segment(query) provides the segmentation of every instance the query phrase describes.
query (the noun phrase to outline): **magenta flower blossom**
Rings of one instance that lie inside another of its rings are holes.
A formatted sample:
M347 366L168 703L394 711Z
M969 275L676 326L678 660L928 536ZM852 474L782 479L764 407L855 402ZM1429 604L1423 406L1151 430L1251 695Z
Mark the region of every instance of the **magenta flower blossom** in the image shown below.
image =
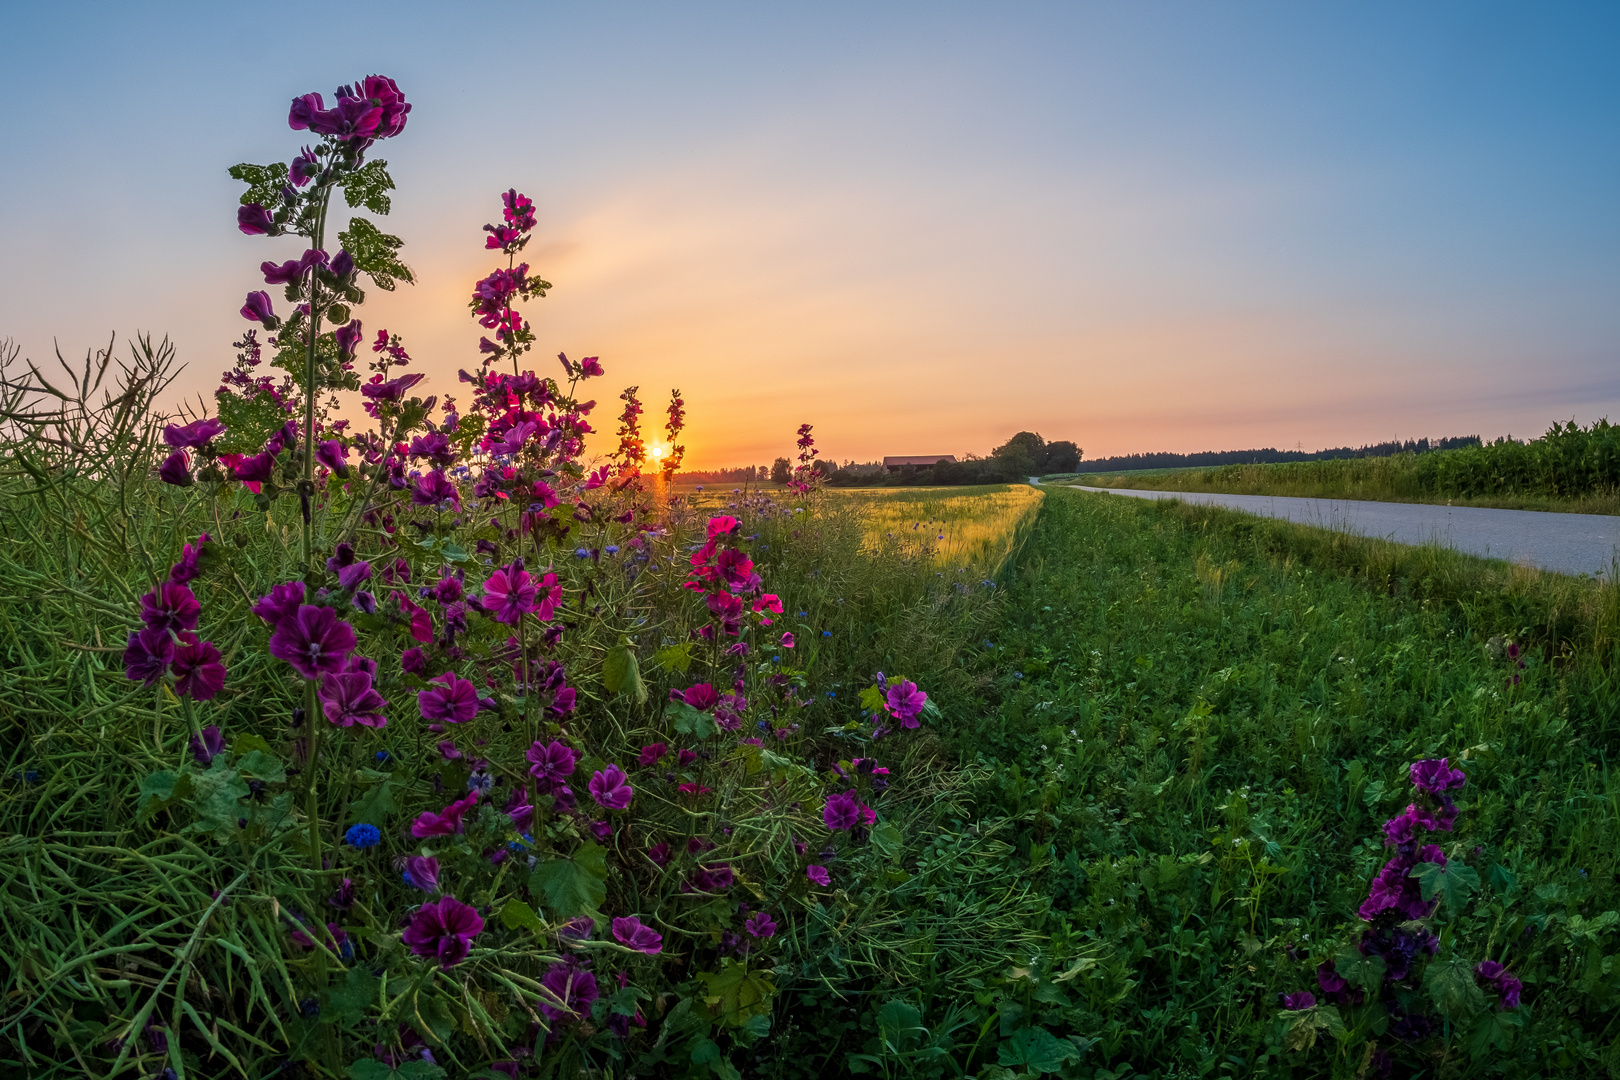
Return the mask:
M472 719L478 710L478 696L476 686L470 681L459 678L454 672L446 672L430 681L439 684L439 688L421 691L418 695L419 710L423 719L435 722L462 723Z
M719 695L711 684L705 683L699 683L688 689L683 693L679 691L671 691L671 700L682 700L691 707L704 712L712 709L719 703Z
M539 741L534 741L524 756L531 763L529 771L536 779L554 784L563 783L571 776L577 767L578 755L575 751L557 740L553 740L543 747Z
M199 535L195 543L188 543L183 546L181 559L170 568L169 581L178 584L187 584L199 576L199 562L204 546L208 543L209 535L205 532Z
M597 804L608 810L623 810L630 804L633 794L632 788L624 771L615 764L609 764L605 770L594 772L588 786L589 793Z
M310 248L298 259L278 264L273 261L262 262L260 268L267 285L285 285L300 281L314 266L325 266L328 258L325 251Z
M173 635L168 630L148 628L130 634L123 659L126 670L126 678L142 682L145 686L152 686L163 676L174 659L176 648Z
M754 914L745 921L744 928L750 936L761 939L773 937L776 933L778 928L776 922L765 912L761 911Z
M295 616L303 602L305 595L305 584L301 581L291 581L274 586L270 593L255 603L251 611L272 627L276 627L284 620Z
M318 159L314 152L307 146L293 159L289 166L289 179L295 188L300 188L308 184L318 170Z
M540 1010L553 1025L568 1020L585 1018L599 993L595 978L589 971L567 961L552 966L540 981L548 996L540 999Z
M1418 828L1434 831L1438 825L1428 811L1410 803L1407 808L1400 814L1386 822L1383 828L1386 836L1386 846L1396 846L1413 842Z
M188 631L196 628L200 614L200 605L192 592L186 585L167 582L140 597L142 621L151 629L158 630Z
M1409 771L1411 783L1417 790L1433 795L1438 795L1445 791L1463 787L1466 782L1466 775L1459 769L1449 767L1447 758L1419 760L1411 765Z
M721 863L700 867L690 878L690 889L703 892L720 892L731 887L735 880L734 872L728 864Z
M348 566L341 568L338 572L339 585L342 590L349 591L357 589L360 585L369 580L372 574L372 569L369 561L357 561Z
M165 426L163 434L164 442L171 447L196 449L204 446L226 430L224 423L216 418L204 418L182 426L171 424Z
M354 275L356 266L352 255L345 250L340 250L332 260L330 270L337 278L346 280Z
M263 291L255 291L247 294L246 300L239 313L246 319L259 322L268 329L275 329L279 321L273 310L272 303L268 294Z
M269 645L272 655L289 663L306 679L316 679L322 674L341 672L356 643L356 636L351 625L338 619L335 610L305 604L299 607L295 615L281 620L272 634Z
M853 790L829 796L823 809L823 818L828 830L838 831L852 829L860 819L860 804Z
M388 703L374 688L371 674L362 669L322 675L318 693L324 714L332 724L347 728L357 723L368 727L383 728L387 720L381 713Z
M428 670L426 658L419 647L413 647L404 651L401 655L401 667L404 672L410 674L422 675Z
M656 955L662 951L662 936L643 924L636 916L612 919L612 931L615 938L625 946L648 955Z
M890 714L900 721L904 728L912 729L919 726L917 718L927 701L927 694L917 689L915 684L909 681L902 681L889 686L886 697L886 707Z
M157 469L159 479L164 483L172 486L183 487L189 486L194 482L189 470L190 465L189 456L185 450L176 449L164 459Z
M667 752L667 745L661 741L642 747L637 763L641 767L648 767L656 764Z
M794 648L796 643L794 634L790 631L786 631L782 635L780 644L782 648L787 649Z
M535 609L537 589L528 572L513 564L494 570L484 585L484 607L499 623L512 624L519 622L524 614Z
M1301 991L1282 996L1282 1006L1285 1010L1294 1011L1299 1011L1312 1008L1316 1005L1316 997L1309 991Z
M438 890L439 862L434 856L409 856L404 861L404 870L407 884L430 894Z
M419 479L412 488L412 503L421 506L432 506L445 501L450 501L459 509L459 493L455 485L441 470L435 469Z
M280 231L265 207L257 202L239 206L237 213L239 230L246 235L274 235Z
M316 444L316 460L340 479L346 479L349 475L349 467L347 461L347 451L338 440L326 440Z
M819 865L811 865L806 868L806 877L812 882L825 888L830 885L830 875L826 867Z
M476 807L480 792L472 791L464 798L448 805L441 813L423 812L411 826L411 832L414 838L422 839L433 836L454 835L461 833L464 829L463 817L468 810Z
M210 766L213 759L224 750L224 737L217 726L211 725L202 729L200 733L192 736L190 740L190 748L196 762L205 768Z
M406 392L425 377L422 373L411 373L386 382L381 381L381 376L376 376L374 382L369 382L361 387L362 395L376 402L400 402Z
M423 904L412 918L409 926L403 931L402 940L416 955L437 960L441 969L448 969L466 958L473 940L484 928L484 921L473 907L445 895L436 903Z
M275 460L274 453L267 451L241 460L232 468L233 477L239 481L249 483L263 483L272 479Z
M356 350L362 338L362 324L360 320L352 320L336 330L333 335L339 350L340 354L346 357L352 357Z
M218 650L213 643L192 641L178 646L172 664L172 673L175 678L175 691L177 695L199 701L212 700L223 688L227 673Z

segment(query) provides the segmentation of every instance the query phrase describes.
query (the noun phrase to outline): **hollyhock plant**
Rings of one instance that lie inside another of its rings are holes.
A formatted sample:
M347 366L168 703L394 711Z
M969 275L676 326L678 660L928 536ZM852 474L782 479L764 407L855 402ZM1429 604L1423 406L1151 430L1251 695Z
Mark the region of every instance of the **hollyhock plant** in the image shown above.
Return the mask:
M746 920L744 927L747 933L754 938L763 939L773 937L777 931L777 925L768 913L761 911L755 913Z
M356 644L356 637L352 626L338 619L334 610L306 604L299 606L295 614L278 622L270 640L270 651L273 656L290 664L304 678L314 680L322 675L340 672Z
M612 919L612 931L615 938L626 947L648 955L656 955L662 951L662 936L645 925L637 917L625 917Z
M472 719L478 711L479 701L476 687L470 681L460 678L453 672L446 672L430 680L436 687L418 692L419 711L423 719L432 722L463 723Z
M170 631L188 631L196 629L202 607L188 586L170 581L160 585L140 598L142 620L150 629Z
M588 784L588 790L593 800L605 809L614 810L622 810L629 806L634 794L624 771L614 764L609 764L605 770L594 772Z
M543 746L539 741L533 742L525 755L530 764L529 773L538 780L552 784L562 784L573 774L577 765L578 753L555 739L548 744Z
M223 689L227 674L217 647L211 642L194 640L177 646L170 669L175 679L175 691L178 696L198 701L211 701Z
M447 970L465 959L470 950L472 941L484 928L484 921L474 908L447 895L435 903L424 904L419 908L402 935L403 942L414 954L437 961L441 969Z

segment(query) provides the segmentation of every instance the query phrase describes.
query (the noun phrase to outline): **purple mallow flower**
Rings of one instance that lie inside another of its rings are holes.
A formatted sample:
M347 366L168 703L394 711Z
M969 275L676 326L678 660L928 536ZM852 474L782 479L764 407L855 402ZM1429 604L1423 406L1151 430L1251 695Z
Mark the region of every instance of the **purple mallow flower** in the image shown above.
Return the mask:
M927 695L918 689L914 683L907 681L902 681L889 686L886 696L886 707L889 713L901 722L903 728L917 728L919 724L917 718L927 701Z
M830 885L830 874L825 866L817 865L811 865L806 868L806 877L812 882L825 888Z
M189 470L189 456L184 449L176 449L160 464L157 471L161 481L172 486L185 487L189 486L194 482Z
M773 937L777 931L777 925L767 913L761 911L754 914L747 919L744 926L747 933L752 937L762 939Z
M479 706L479 701L476 688L472 682L460 678L453 672L446 672L430 681L440 685L433 689L420 691L418 695L419 710L423 719L433 722L461 723L470 720L475 716Z
M147 686L153 685L164 675L174 658L176 649L173 636L166 630L148 628L130 634L123 658L127 678L140 681Z
M463 816L467 811L476 807L480 792L474 791L460 800L452 803L439 813L423 812L411 826L411 834L419 840L432 836L460 834L464 829Z
M1421 760L1413 763L1409 769L1411 783L1417 790L1433 795L1438 795L1448 790L1459 789L1466 784L1466 775L1459 769L1450 767L1447 758Z
M338 619L334 610L305 604L299 607L295 615L284 618L278 623L269 643L272 655L289 663L306 679L317 679L320 675L341 672L356 643L356 636L351 625Z
M217 726L210 725L191 737L190 748L193 756L197 763L205 768L210 766L214 758L224 750L224 737Z
M347 451L338 440L328 440L317 443L316 460L340 479L347 479L349 475L349 467L347 461Z
M183 546L181 559L170 568L169 581L178 584L187 584L199 576L199 559L209 538L208 533L200 533L195 543L188 543Z
M172 673L175 678L175 690L178 695L200 701L212 700L223 688L227 673L218 650L213 643L192 640L177 647L172 666Z
M823 819L829 830L838 831L852 829L860 820L860 805L853 790L829 796L823 809Z
M438 860L431 856L410 856L404 860L403 878L406 884L430 894L438 890L439 865Z
M577 767L578 753L557 740L553 740L544 746L538 741L533 742L525 755L530 764L529 773L537 779L554 784L561 784L571 776Z
M257 203L249 203L238 207L238 229L245 234L254 235L277 234L279 230L265 207Z
M1315 996L1309 991L1300 991L1295 993L1282 995L1282 1006L1285 1010L1298 1011L1313 1008L1316 1004Z
M248 293L240 312L244 318L260 323L268 329L275 329L279 321L273 310L269 295L262 290Z
M416 955L437 960L442 969L448 969L466 958L472 941L485 927L475 908L446 895L436 903L424 904L416 913L402 935L403 941Z
M303 602L306 588L302 581L291 581L274 586L270 593L255 603L251 611L272 627L277 627L285 619L295 616Z
M540 982L548 994L538 1002L542 1012L552 1024L574 1019L582 1019L589 1015L590 1007L599 995L596 980L590 972L567 960L551 967Z
M361 669L322 675L318 694L324 714L333 725L349 727L357 723L363 726L381 728L386 725L386 718L381 714L388 702L373 688L372 674Z
M167 582L140 597L142 621L151 629L158 630L188 631L196 628L200 614L200 605L187 585Z
M183 425L166 425L163 432L164 442L171 447L196 449L204 446L226 430L224 423L216 418L205 418Z
M362 337L362 323L358 320L353 320L334 331L334 337L340 353L345 356L353 356Z
M490 613L499 623L512 624L519 622L525 613L535 610L538 591L529 573L513 564L493 571L484 586L484 610Z
M644 924L636 917L613 918L612 930L614 937L625 946L648 955L656 955L662 951L662 936Z
M623 770L615 764L609 764L605 770L594 772L587 788L593 800L605 809L614 810L621 810L626 808L632 800L633 791Z

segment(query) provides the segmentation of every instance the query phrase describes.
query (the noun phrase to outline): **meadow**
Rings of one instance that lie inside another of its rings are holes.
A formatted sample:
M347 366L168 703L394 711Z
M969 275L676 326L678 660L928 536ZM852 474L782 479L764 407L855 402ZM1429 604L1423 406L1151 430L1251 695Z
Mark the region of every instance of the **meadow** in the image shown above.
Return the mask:
M1600 420L1585 429L1573 423L1554 425L1545 436L1525 442L1503 440L1478 446L1383 457L1249 465L1233 465L1054 476L1050 480L1102 487L1407 502L1442 502L1461 505L1612 515L1620 512L1620 430Z

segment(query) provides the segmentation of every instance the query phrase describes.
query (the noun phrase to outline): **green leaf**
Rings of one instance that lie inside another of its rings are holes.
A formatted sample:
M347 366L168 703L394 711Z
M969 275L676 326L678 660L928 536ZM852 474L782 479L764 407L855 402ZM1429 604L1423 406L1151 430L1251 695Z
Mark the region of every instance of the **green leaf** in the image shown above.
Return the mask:
M448 1041L455 1031L455 1018L446 1002L435 996L424 997L419 991L416 996L416 1016L427 1029L421 1033L432 1041L442 1045Z
M874 684L862 690L859 696L859 703L864 710L875 712L881 712L885 710L887 700L882 690Z
M1476 1058L1482 1057L1494 1050L1505 1050L1510 1047L1517 1029L1523 1025L1523 1015L1517 1010L1494 1011L1487 1010L1475 1018L1467 1036L1469 1053Z
M243 756L257 750L268 754L272 752L272 748L262 736L251 733L244 733L237 736L231 744L231 752L238 756Z
M399 260L396 253L403 243L400 238L382 233L368 219L357 217L350 220L350 228L339 233L340 242L353 258L357 267L369 275L379 288L390 291L395 288L396 280L411 283L415 281L413 272Z
M192 792L192 781L189 773L177 774L167 770L159 770L144 777L140 786L140 796L137 806L137 819L143 821L160 811L169 809L176 803L185 800Z
M289 176L288 164L277 162L267 166L244 163L229 168L229 176L250 185L239 201L243 205L258 203L272 210L281 202L281 191L287 184Z
M1455 1024L1461 1024L1484 1009L1486 1004L1483 992L1475 981L1472 964L1467 959L1453 958L1432 961L1425 971L1423 980L1425 988L1440 1013Z
M597 911L606 900L606 849L592 842L585 842L571 859L555 858L539 863L530 874L530 889L544 895L548 905L560 916L566 918Z
M438 1080L446 1076L446 1071L440 1066L420 1060L402 1062L393 1074L402 1080Z
M1379 954L1363 955L1353 941L1346 943L1334 958L1336 972L1351 984L1367 991L1375 990L1382 983L1387 965Z
M900 999L890 999L879 1011L877 1017L880 1037L892 1051L901 1051L915 1045L927 1031L921 1026L922 1012L909 1003Z
M380 825L392 814L397 813L400 808L396 796L396 787L404 785L395 775L388 775L350 801L348 816L351 822L362 822Z
M387 161L380 159L374 159L358 169L346 175L339 183L348 207L353 208L362 206L373 213L382 216L389 215L392 202L386 193L396 187L387 170Z
M363 1019L369 1009L377 1004L381 982L379 978L363 967L357 966L348 970L343 984L326 992L320 1015L321 1023L333 1023L347 1027Z
M903 835L898 827L892 821L883 821L872 829L870 835L872 841L879 849L884 856L892 858L900 851L903 845Z
M1420 863L1409 872L1409 876L1419 881L1423 900L1429 900L1439 891L1442 895L1446 909L1453 914L1459 913L1469 894L1479 890L1481 882L1477 872L1462 863L1454 861L1444 866L1428 862Z
M509 930L525 929L537 934L544 933L545 925L533 909L515 896L507 901L498 914L502 923Z
M238 828L238 821L243 815L240 800L250 795L249 787L234 768L227 767L223 756L215 759L213 767L206 772L193 774L193 796L187 800L198 818L189 828L190 831L211 833L218 841L227 842L235 838Z
M711 715L693 708L682 701L671 701L665 706L664 718L672 721L676 732L690 735L698 739L705 739L715 734L719 730Z
M444 544L441 554L444 559L451 562L466 562L470 556L459 544L452 541Z
M275 756L263 750L254 749L242 757L237 763L238 771L247 776L269 783L280 783L286 780L285 767Z
M1032 1027L1019 1030L998 1045L997 1062L1005 1067L1026 1066L1042 1073L1059 1072L1069 1060L1078 1059L1079 1055L1073 1043L1059 1039L1043 1028Z
M730 1028L744 1025L752 1016L770 1013L776 989L769 973L761 971L751 971L746 965L727 958L718 972L699 972L697 978L706 988L704 1000L718 1020Z
M658 649L655 655L655 662L666 671L674 673L684 673L690 669L694 642L688 641Z
M608 651L603 661L603 683L609 693L617 694L622 692L635 699L638 704L647 701L648 692L640 677L637 659L631 648L624 643Z

